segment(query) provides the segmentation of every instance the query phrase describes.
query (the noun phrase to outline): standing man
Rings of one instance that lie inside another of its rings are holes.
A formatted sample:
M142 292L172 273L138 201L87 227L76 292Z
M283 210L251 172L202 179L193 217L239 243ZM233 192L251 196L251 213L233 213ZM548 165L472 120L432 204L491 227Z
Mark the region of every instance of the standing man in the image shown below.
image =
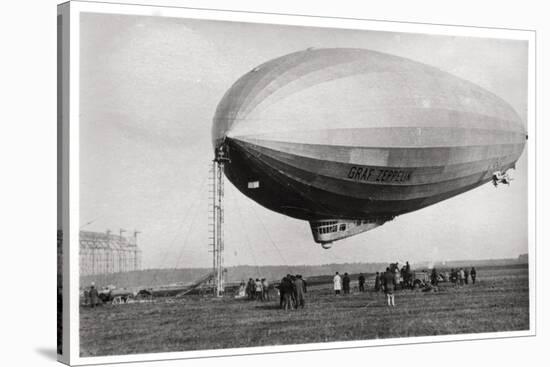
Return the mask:
M305 284L303 280L301 275L296 275L296 278L294 282L295 287L296 291L296 308L300 307L304 309L305 303L305 299L304 295L305 291Z
M408 288L412 288L412 274L410 265L408 261L406 262L405 271L405 283Z
M364 286L365 284L365 278L363 274L361 272L358 279L359 285L359 290L360 292L364 292L365 290Z
M296 276L292 275L287 276L290 280L292 288L292 297L291 297L294 308L297 308L297 290L295 282L296 280Z
M99 304L99 294L96 287L94 282L92 282L90 288L89 294L91 307L93 308Z
M269 298L269 290L268 292L269 287L268 280L267 282L266 278L262 278L261 283L262 281L262 299L267 301L271 300Z
M385 273L382 276L387 303L388 307L395 307L394 295L395 279L395 273L390 270L390 268L387 268Z
M284 303L285 295L284 297L285 287L286 277L283 277L277 287L279 289L280 301L280 308L283 309L284 307Z
M343 281L343 288L344 294L349 294L350 290L350 278L347 272L344 274Z
M470 271L470 275L472 279L472 284L475 284L476 280L476 271L475 267L472 267Z
M468 285L469 281L469 271L466 267L466 269L464 269L464 280L466 285Z
M281 305L284 310L288 310L293 308L293 304L292 299L293 288L290 277L287 274L287 276L283 278L279 287L281 296Z
M400 274L400 273L399 269L397 265L398 264L396 261L396 267L394 270L394 291L398 290L397 289L397 285L401 283Z
M401 282L401 287L402 289L406 288L407 284L406 269L406 268L404 265L400 270L399 274L400 278L399 278Z
M338 272L336 272L334 277L333 280L333 285L335 293L335 295L339 295L341 291L342 287L342 280Z
M435 266L432 270L431 275L431 283L433 286L437 286L438 284L438 276Z
M262 296L262 286L261 282L259 278L256 278L255 285L255 296L256 300L260 300L263 301Z
M87 306L90 304L90 293L89 289L84 289L84 305Z
M460 286L463 286L464 284L464 280L465 276L464 269L462 268L460 268L459 273L459 278Z
M378 272L376 272L375 283L374 288L375 292L379 292L381 287L381 280L380 273Z
M251 278L249 278L247 285L247 293L249 301L254 299L255 289L255 283L253 279Z

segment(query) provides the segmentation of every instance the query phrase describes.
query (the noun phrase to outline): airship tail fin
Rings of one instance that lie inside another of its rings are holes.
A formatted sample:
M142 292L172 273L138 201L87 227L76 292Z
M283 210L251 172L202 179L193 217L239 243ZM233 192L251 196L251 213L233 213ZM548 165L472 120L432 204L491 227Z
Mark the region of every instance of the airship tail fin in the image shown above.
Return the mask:
M493 185L496 187L500 184L503 184L510 185L510 183L513 179L513 178L509 172L510 170L505 171L507 172L502 173L501 171L497 171L493 173L492 178Z

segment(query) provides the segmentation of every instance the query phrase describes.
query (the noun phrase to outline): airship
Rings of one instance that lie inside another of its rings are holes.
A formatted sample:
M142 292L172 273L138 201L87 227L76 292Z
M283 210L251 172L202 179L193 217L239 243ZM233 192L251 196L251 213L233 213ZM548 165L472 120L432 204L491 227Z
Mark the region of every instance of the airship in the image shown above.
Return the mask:
M521 118L505 100L475 84L432 66L406 58L365 49L342 48L310 49L274 58L254 68L237 80L227 91L218 104L213 120L212 141L217 160L224 160L223 171L230 182L241 192L261 205L278 213L309 222L314 240L327 248L335 241L373 229L400 215L418 210L455 196L489 182L509 182L506 172L515 166L524 149L527 137Z

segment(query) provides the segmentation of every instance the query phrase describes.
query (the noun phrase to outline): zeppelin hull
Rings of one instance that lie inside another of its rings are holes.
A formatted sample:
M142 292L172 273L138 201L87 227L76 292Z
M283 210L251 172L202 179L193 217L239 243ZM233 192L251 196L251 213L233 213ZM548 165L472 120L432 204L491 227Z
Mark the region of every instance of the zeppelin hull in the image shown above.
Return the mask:
M515 156L511 155L507 158L491 158L466 164L456 164L452 168L440 166L414 167L403 164L396 166L378 166L333 162L285 154L228 138L227 144L231 163L225 166L225 172L230 181L243 193L264 206L280 213L304 220L316 220L330 218L389 218L425 207L459 194L491 181L493 171L514 168ZM250 182L257 182L259 187L249 188Z
M433 204L472 189L490 181L494 172L513 168L524 149L526 133L516 112L502 99L472 83L430 66L395 56L361 49L322 49L302 51L269 61L241 77L226 93L217 108L212 131L213 147L225 149L231 161L224 167L226 176L243 193L269 209L297 218L313 221L325 221L331 218L373 220L377 223Z

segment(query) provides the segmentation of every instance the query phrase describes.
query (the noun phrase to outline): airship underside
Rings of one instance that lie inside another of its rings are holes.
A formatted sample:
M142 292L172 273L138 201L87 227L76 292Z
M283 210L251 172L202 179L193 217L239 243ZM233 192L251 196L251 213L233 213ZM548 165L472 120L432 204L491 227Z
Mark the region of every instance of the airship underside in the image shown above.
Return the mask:
M218 106L212 129L214 148L230 157L224 168L226 176L244 194L267 208L292 217L309 221L315 241L324 244L372 229L395 217L436 203L491 181L495 172L503 172L514 167L524 148L526 135L520 118L505 101L476 85L430 66L403 58L362 49L316 49L298 52L269 61L241 77L227 92Z

